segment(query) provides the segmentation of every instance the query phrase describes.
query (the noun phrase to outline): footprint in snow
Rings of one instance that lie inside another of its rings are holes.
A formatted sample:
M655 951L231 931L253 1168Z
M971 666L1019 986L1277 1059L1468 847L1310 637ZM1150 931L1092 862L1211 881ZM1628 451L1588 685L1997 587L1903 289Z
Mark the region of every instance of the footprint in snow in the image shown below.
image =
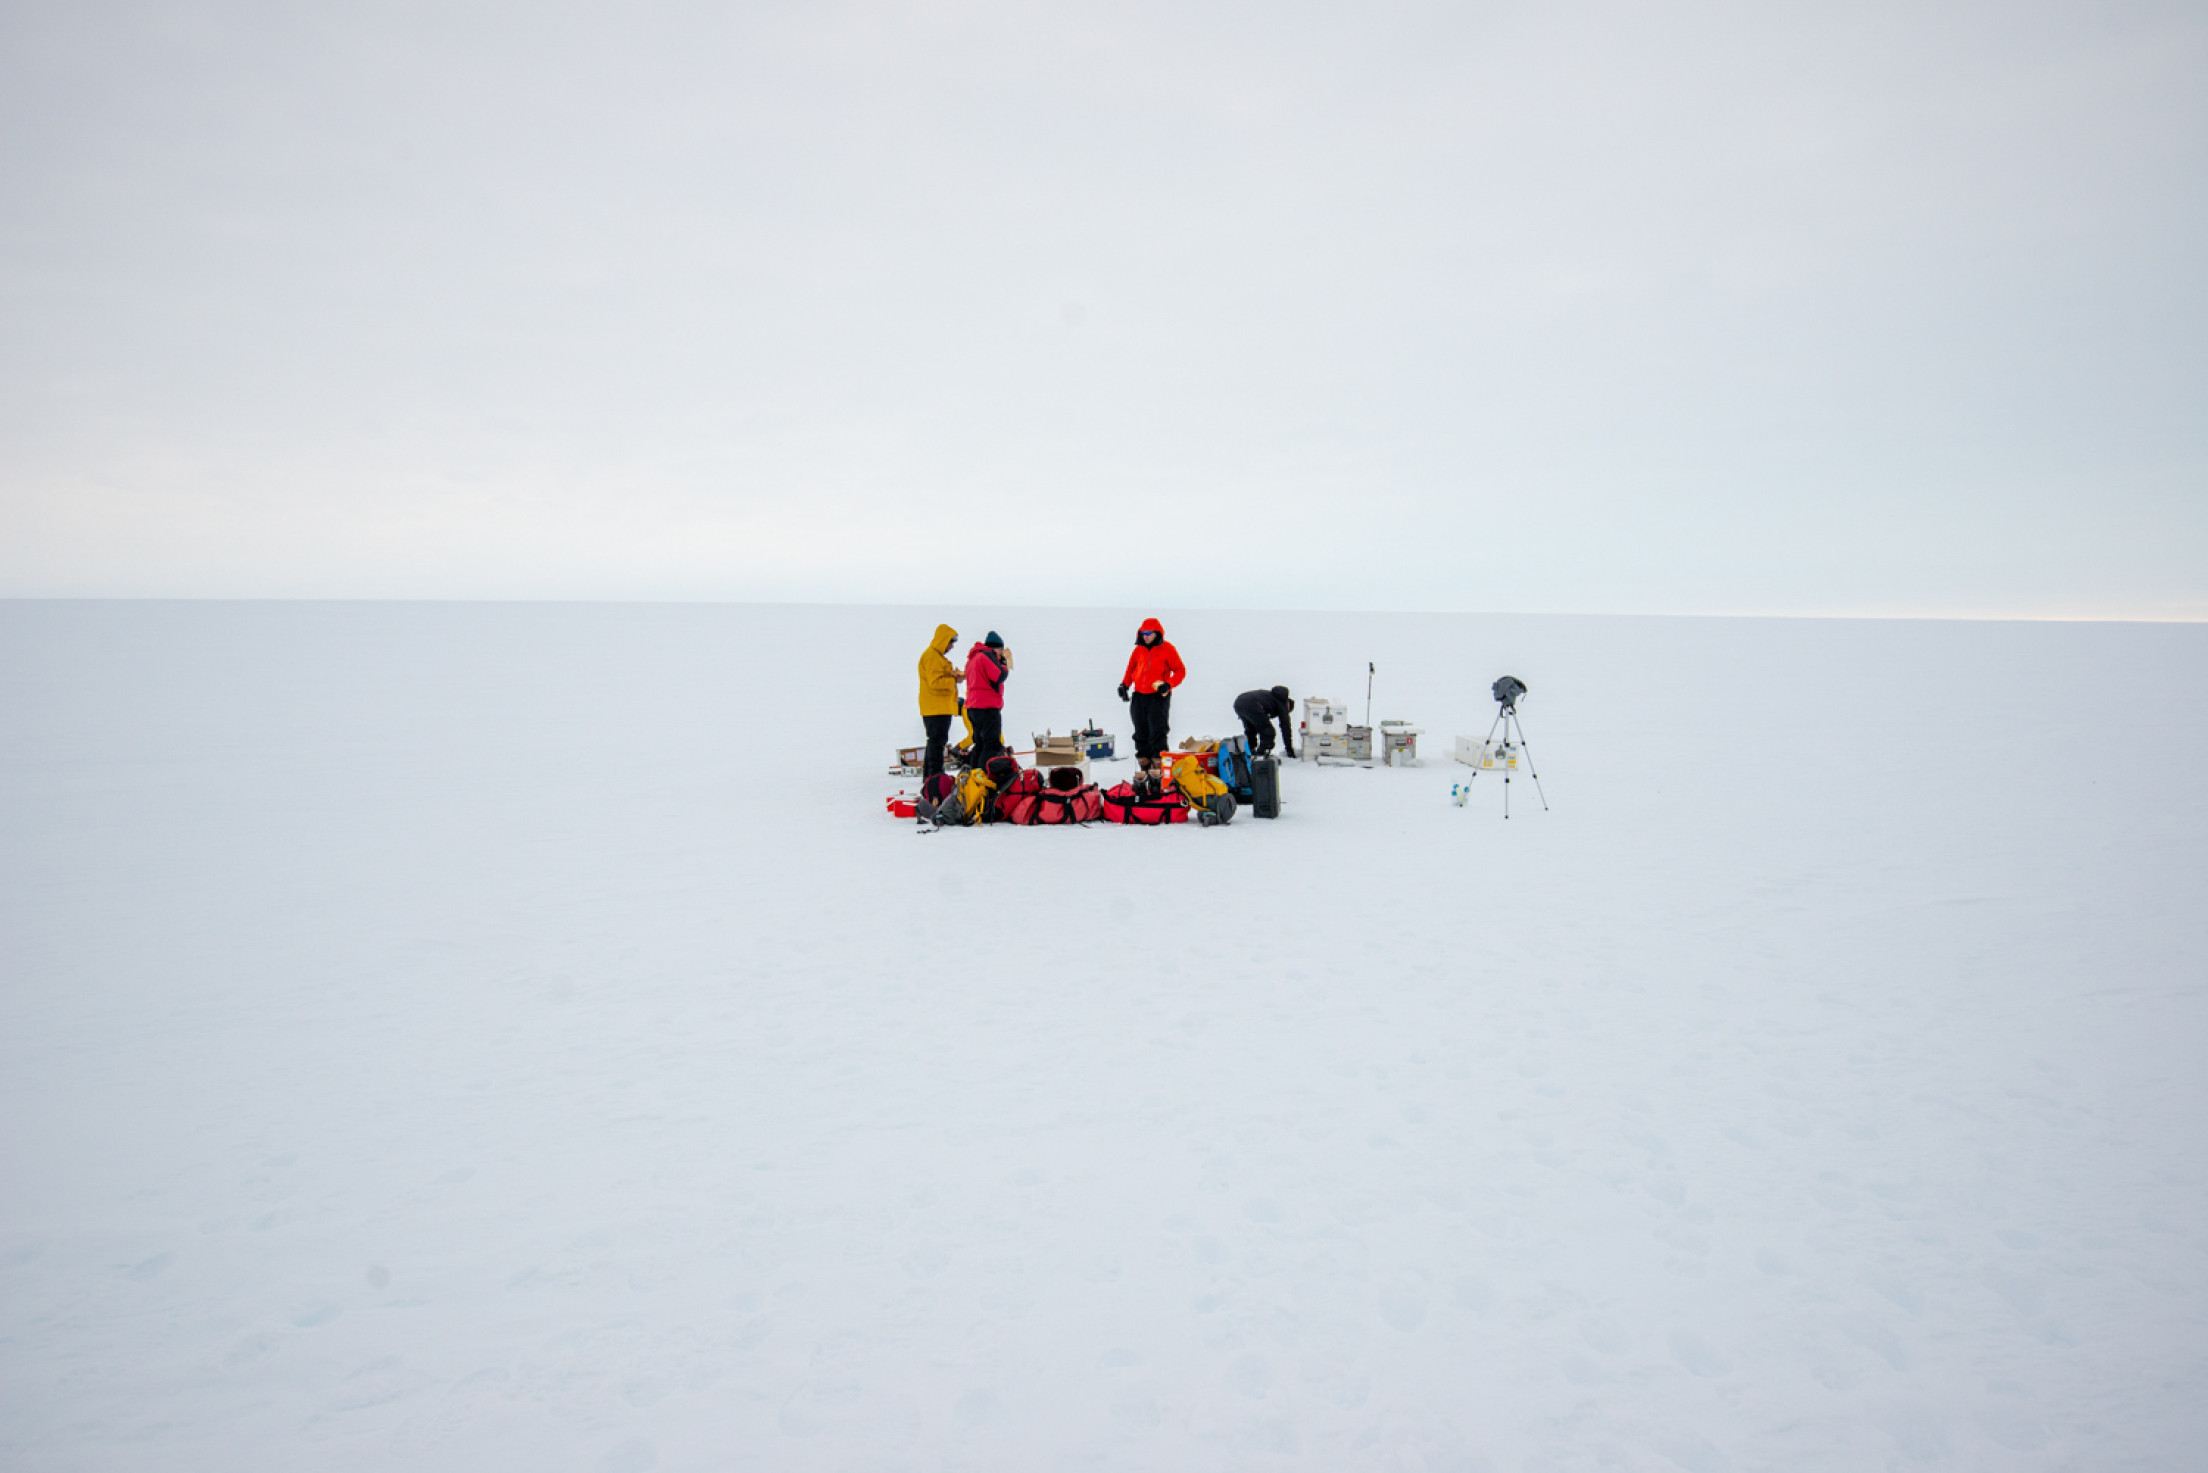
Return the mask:
M1702 1377L1713 1377L1725 1374L1730 1366L1713 1348L1691 1331L1677 1328L1670 1336L1670 1346L1678 1362L1692 1374Z
M1667 1459L1692 1473L1722 1473L1732 1465L1720 1450L1703 1438L1689 1434L1684 1436L1667 1437L1656 1442L1656 1449Z
M1240 1357L1230 1366L1227 1377L1228 1385L1243 1396L1260 1399L1268 1394L1272 1379L1271 1367L1264 1357L1252 1353Z
M1458 1306L1474 1313L1485 1314L1494 1308L1497 1296L1493 1286L1486 1279L1477 1277L1462 1277L1457 1280L1453 1288L1453 1296Z
M1397 1331L1407 1333L1417 1328L1427 1316L1427 1306L1424 1296L1411 1286L1397 1285L1382 1292L1379 1303L1381 1317Z
M1605 1355L1618 1355L1627 1348L1627 1337L1614 1322L1599 1317L1584 1321L1580 1328L1581 1339L1590 1349Z
M656 1449L652 1443L641 1437L622 1442L607 1452L597 1464L602 1473L645 1473L659 1464Z

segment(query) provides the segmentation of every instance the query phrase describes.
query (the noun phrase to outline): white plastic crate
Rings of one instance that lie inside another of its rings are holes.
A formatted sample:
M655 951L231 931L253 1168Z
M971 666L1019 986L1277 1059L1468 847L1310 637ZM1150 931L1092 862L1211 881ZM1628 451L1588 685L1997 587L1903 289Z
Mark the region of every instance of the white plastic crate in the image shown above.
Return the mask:
M1367 763L1372 759L1372 733L1369 727L1353 726L1336 731L1321 732L1307 729L1300 740L1299 756L1308 761L1333 760Z
M1392 766L1415 766L1420 764L1417 752L1417 741L1423 730L1403 721L1382 721L1379 728L1383 763Z
M1476 737L1460 735L1456 741L1455 760L1476 770L1505 772L1516 771L1520 764L1521 752L1518 746L1507 739L1488 740Z

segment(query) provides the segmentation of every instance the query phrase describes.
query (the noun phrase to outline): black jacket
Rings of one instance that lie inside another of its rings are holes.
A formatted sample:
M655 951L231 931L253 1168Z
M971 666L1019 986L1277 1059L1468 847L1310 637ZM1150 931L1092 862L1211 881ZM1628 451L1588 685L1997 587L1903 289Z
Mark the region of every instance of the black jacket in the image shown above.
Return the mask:
M1266 689L1246 691L1234 700L1233 709L1247 731L1254 732L1277 720L1281 735L1284 754L1291 759L1295 758L1291 721L1294 707L1292 699L1282 699Z

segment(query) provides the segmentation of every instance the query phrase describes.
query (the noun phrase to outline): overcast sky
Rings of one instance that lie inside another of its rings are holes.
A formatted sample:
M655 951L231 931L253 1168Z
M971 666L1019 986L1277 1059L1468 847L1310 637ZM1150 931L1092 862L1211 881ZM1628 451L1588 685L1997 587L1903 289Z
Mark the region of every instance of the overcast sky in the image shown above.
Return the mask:
M0 8L0 594L864 599L1311 607L2208 617L2208 8L2193 0L2135 3L1101 4L333 5L15 0Z

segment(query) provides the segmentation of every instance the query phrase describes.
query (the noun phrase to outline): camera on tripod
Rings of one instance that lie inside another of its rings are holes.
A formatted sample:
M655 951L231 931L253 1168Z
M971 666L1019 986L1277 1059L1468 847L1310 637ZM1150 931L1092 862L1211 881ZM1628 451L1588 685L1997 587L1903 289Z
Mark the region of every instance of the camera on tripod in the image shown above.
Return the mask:
M1529 692L1526 683L1514 676L1506 675L1494 680L1491 689L1500 709L1484 740L1461 734L1457 739L1455 760L1473 768L1472 779L1484 772L1496 773L1502 779L1504 819L1510 818L1510 787L1513 774L1521 769L1532 779L1544 812L1549 808L1516 711L1517 702ZM1452 788L1451 797L1456 806L1465 806L1473 782L1469 779Z

